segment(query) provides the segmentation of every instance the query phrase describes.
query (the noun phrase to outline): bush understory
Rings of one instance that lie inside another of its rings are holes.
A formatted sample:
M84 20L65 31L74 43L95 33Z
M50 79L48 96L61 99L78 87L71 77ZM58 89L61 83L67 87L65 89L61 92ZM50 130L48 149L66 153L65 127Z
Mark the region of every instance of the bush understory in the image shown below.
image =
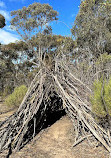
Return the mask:
M105 78L104 81L102 77L100 80L95 80L94 85L93 91L93 95L91 97L92 111L93 111L95 115L97 120L100 122L102 120L103 123L104 121L107 122L107 116L111 117L111 76L108 81Z
M5 104L10 107L12 106L17 107L19 106L23 99L27 91L27 87L25 85L21 85L21 86L15 88L13 93L8 96L5 100Z

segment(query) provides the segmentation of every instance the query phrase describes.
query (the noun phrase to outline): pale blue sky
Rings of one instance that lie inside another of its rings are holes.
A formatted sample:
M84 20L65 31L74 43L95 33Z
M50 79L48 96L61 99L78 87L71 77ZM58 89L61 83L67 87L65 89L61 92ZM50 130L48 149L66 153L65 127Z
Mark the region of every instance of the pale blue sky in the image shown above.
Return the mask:
M54 35L55 34L57 34L67 36L71 35L70 28L72 28L72 26L74 22L74 20L79 10L80 0L0 0L0 13L4 15L6 19L6 24L8 24L4 28L0 30L0 42L5 43L13 42L18 39L19 39L18 34L10 29L10 22L11 18L10 13L11 11L19 9L23 7L23 6L27 6L35 2L45 3L49 3L53 8L55 10L59 12L59 16L58 17L59 19L57 23L53 23L52 26ZM64 24L65 22L68 26L68 27Z

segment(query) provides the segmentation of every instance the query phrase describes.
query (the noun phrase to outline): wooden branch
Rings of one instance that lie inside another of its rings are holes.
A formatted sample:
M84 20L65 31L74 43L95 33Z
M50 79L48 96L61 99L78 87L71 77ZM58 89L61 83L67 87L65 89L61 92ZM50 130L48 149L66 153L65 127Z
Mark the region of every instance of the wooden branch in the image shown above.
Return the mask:
M110 153L111 149L103 138L101 138L100 134L99 136L95 129L93 129L84 117L82 113L83 112L79 110L73 103L70 99L69 95L66 93L58 80L56 76L53 76L55 80L56 83L61 90L63 94L65 97L65 99L66 97L69 102L71 106L72 104L72 106L77 112L80 119L81 117L81 119L85 124L91 132L96 138L97 139L98 139Z
M92 136L92 134L85 136L78 140L73 144L73 148L74 147L80 143L88 137Z

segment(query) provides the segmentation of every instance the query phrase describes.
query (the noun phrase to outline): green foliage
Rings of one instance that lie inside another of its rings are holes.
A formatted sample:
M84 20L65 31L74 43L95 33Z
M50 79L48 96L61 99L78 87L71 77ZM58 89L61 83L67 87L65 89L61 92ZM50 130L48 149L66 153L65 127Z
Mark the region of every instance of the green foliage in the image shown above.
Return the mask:
M13 17L13 19L11 21L11 25L14 26L15 26L16 30L21 36L23 39L27 40L31 38L32 36L33 35L39 33L37 32L42 32L44 31L44 27L42 26L45 26L45 29L48 24L49 23L55 20L57 20L57 18L58 12L54 10L53 9L49 4L43 4L35 2L36 3L31 4L27 7L23 7L22 9L18 9L17 11L12 11L11 14Z
M19 106L23 99L27 91L27 87L25 85L21 85L21 86L15 88L13 93L8 96L5 101L5 104L8 106Z
M105 0L85 0L81 2L80 9L73 26L72 30L71 30L73 35L76 37L78 46L81 47L86 48L86 47L93 52L93 53L97 58L99 55L100 54L106 52L110 53L111 51L110 47L111 47L111 8L111 1Z
M105 95L104 96L105 102L107 106L110 117L111 115L111 77L108 83L109 84L106 84L105 88L104 86Z
M50 25L49 24L53 21L54 21L58 20L57 15L58 17L58 12L53 9L53 7L48 4L43 4L35 2L36 3L31 4L27 7L24 7L15 11L12 11L11 14L13 17L11 21L11 25L17 32L22 38L23 42L24 40L25 42L21 44L21 43L19 44L22 49L23 46L23 49L18 51L20 51L20 54L23 54L23 60L25 56L28 60L30 61L26 63L26 68L29 67L29 64L27 63L32 62L33 63L30 67L30 72L33 68L33 66L32 65L36 66L36 65L40 66L42 65L40 61L38 60L43 60L44 56L46 55L43 55L49 52L49 51L51 52L52 47L51 47L53 43L51 39L54 38L50 35L52 35L52 29ZM19 48L18 46L17 50ZM26 74L25 71L24 74ZM22 58L22 55L21 56ZM31 59L33 60L30 60ZM39 64L36 64L37 63Z
M102 78L101 77L103 74L103 70L104 72L105 77L109 78L110 77L110 73L111 59L111 55L106 53L102 54L100 54L99 58L95 61L96 71L100 73L97 74L98 78Z
M108 110L109 115L111 116L111 76L108 82L105 80L104 83L104 87L103 85L103 81L102 77L98 82L97 79L94 83L94 87L93 92L94 90L94 94L95 95L91 96L92 110L97 116L101 117L101 118L106 116L107 115L107 111ZM103 100L104 98L104 102ZM106 111L106 107L107 109Z
M5 20L4 16L0 14L0 28L3 28L6 24L5 25Z
M111 60L111 55L109 55L106 53L105 53L101 55L100 56L97 60L96 63L98 65L102 63L105 64L109 62L110 64Z
M95 95L91 96L92 110L94 113L97 113L95 114L101 117L102 116L103 118L106 114L105 110L104 109L104 105L103 104L101 95L103 82L102 81L102 80L98 81L95 81L94 84L94 88L93 92L94 90L94 94Z
M31 53L28 49L28 45L25 42L21 41L16 41L15 43L3 44L0 45L0 91L3 93L5 87L9 86L11 87L15 87L23 84L27 85L27 77L26 77L28 72L32 70L32 66L33 64L26 59L30 58L28 57L31 56L30 59L32 58L32 54ZM22 77L21 75L22 73Z

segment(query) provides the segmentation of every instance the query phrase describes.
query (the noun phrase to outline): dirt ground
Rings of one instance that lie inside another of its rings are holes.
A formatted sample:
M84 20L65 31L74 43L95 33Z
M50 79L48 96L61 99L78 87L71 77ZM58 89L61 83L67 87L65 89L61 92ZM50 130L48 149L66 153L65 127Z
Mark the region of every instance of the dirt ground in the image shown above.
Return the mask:
M0 121L3 121L4 120L14 113L17 109L18 108L14 108L8 107L1 102L0 103Z
M42 131L29 143L22 149L18 152L14 154L11 155L10 158L108 158L108 152L101 146L94 148L89 145L86 139L85 141L84 141L75 147L74 148L72 147L74 142L74 135L73 124L69 118L68 116L64 116L59 120L53 124L53 125ZM4 158L6 157L5 153L1 153L0 156L0 158ZM4 114L0 116L2 117Z

